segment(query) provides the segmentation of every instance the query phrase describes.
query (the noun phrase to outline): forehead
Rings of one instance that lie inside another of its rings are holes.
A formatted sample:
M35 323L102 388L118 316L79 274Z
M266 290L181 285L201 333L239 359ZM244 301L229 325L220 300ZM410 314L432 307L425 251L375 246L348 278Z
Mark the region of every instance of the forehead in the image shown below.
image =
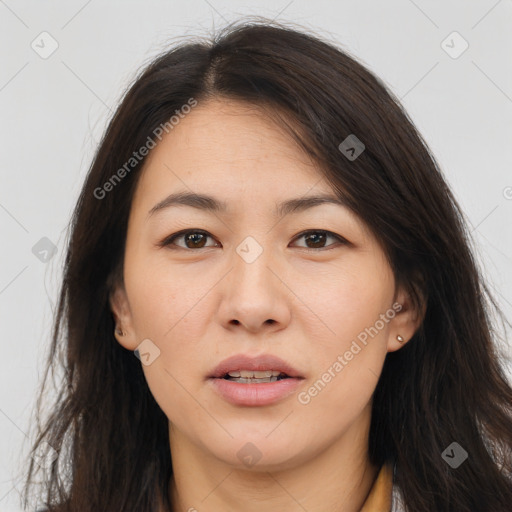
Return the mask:
M251 104L229 100L209 100L196 106L175 125L150 152L144 164L139 185L140 193L162 194L165 188L168 193L177 188L188 188L195 193L200 184L202 190L222 192L226 195L243 192L248 195L274 195L289 196L292 191L303 196L314 187L314 192L334 193L318 167L284 128L266 114L262 108Z
M159 145L171 147L176 150L178 145L184 149L193 148L197 151L197 156L204 156L205 152L215 152L217 157L222 157L226 159L257 156L262 157L261 152L270 152L279 148L279 153L283 158L302 159L311 164L297 144L276 120L270 114L267 107L234 100L222 99L214 99L201 102L182 118L179 122L164 138L165 142ZM287 123L295 122L287 116Z
M170 213L180 211L187 216L201 211L221 219L229 219L231 225L263 218L272 225L289 214L316 213L316 217L326 215L333 221L339 220L342 225L361 233L366 241L374 238L368 227L336 193L318 166L291 135L262 109L250 104L235 101L211 100L195 107L150 151L144 163L131 205L129 224L142 227L150 221L164 224ZM171 202L194 207L185 209L166 208ZM161 213L153 215L160 208Z

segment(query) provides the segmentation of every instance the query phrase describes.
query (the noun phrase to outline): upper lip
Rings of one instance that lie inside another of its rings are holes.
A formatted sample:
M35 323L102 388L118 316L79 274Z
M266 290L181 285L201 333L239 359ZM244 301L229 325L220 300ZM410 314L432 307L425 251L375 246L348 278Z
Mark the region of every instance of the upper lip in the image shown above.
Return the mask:
M237 354L221 361L213 370L209 376L211 378L223 378L228 372L240 370L262 371L269 370L279 371L291 377L303 378L298 371L284 360L274 355L266 354L252 357L246 354Z

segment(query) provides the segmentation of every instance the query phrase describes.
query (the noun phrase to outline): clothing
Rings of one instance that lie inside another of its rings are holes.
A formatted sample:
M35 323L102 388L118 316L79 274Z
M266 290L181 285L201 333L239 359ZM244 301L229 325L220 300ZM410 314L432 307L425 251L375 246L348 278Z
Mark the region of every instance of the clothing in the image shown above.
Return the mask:
M403 503L398 489L394 484L394 468L390 463L386 463L381 467L374 483L360 511L361 512L404 512Z

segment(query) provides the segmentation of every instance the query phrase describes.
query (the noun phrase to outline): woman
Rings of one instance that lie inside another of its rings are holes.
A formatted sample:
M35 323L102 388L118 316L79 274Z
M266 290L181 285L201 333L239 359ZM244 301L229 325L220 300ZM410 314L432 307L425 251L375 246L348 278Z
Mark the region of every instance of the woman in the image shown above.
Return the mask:
M508 511L512 497L512 395L493 339L489 305L499 310L485 286L471 252L463 216L427 146L396 99L377 77L345 52L301 30L265 21L230 25L212 41L187 42L173 48L150 63L127 92L98 149L74 213L62 288L48 365L57 365L59 351L66 374L54 412L40 432L34 451L46 446L45 505L50 511L251 511L255 510L467 512ZM25 495L37 466L31 460Z

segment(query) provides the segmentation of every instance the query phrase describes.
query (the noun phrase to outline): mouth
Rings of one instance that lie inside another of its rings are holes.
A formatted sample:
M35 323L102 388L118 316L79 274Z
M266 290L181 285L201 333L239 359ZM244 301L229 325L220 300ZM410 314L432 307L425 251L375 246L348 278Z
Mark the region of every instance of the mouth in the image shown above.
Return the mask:
M257 384L273 382L289 378L292 378L285 373L278 370L255 371L243 370L231 371L222 376L223 379L238 383L247 384Z
M214 368L208 377L218 379L235 380L242 383L256 383L273 382L287 378L304 378L295 368L281 358L269 354L265 354L256 356L250 356L246 354L237 354L222 361Z
M306 378L288 363L282 359L269 354L256 356L251 356L244 354L239 354L223 360L210 374L207 379L212 389L225 400L236 406L266 406L279 402L294 393Z

